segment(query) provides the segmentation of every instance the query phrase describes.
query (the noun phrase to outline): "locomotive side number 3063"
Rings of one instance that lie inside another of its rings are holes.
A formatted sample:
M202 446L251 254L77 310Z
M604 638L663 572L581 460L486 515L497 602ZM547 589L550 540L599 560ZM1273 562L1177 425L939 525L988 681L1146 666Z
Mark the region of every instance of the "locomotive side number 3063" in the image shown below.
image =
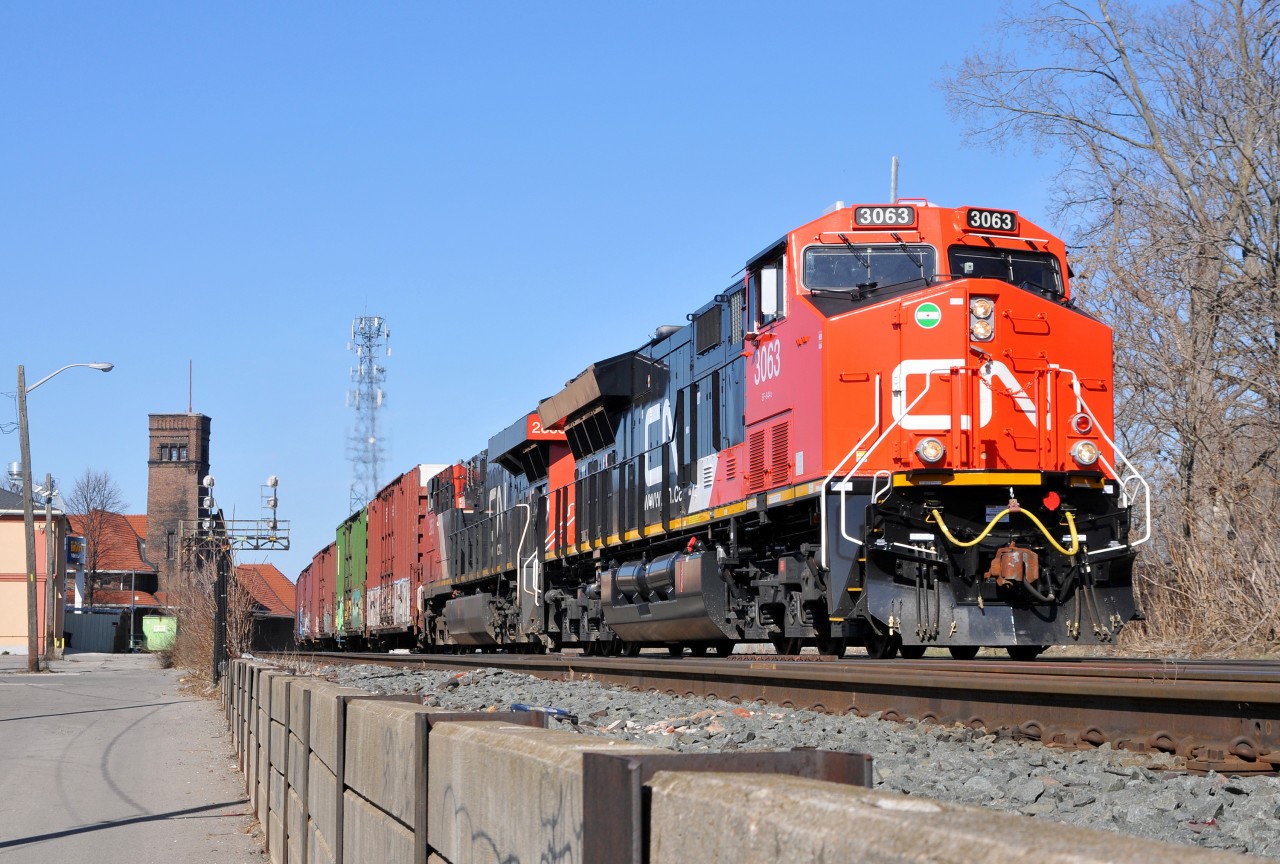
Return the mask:
M915 208L908 206L860 206L855 208L854 221L856 226L912 226L915 222Z
M967 212L967 224L970 229L1008 231L1018 231L1018 219L1016 213L1005 211L978 209L970 208Z

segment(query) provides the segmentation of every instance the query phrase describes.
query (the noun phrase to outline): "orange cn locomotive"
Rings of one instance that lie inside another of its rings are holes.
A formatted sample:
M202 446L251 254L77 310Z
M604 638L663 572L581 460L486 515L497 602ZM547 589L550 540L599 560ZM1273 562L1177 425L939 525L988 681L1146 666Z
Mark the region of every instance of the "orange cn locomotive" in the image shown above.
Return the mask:
M1004 647L1013 657L1032 658L1049 645L1110 641L1136 613L1131 581L1134 548L1148 536L1130 537L1132 504L1148 505L1146 486L1113 442L1112 342L1109 327L1074 307L1064 243L1013 211L903 201L841 208L790 232L746 263L745 278L639 348L594 364L491 440L485 451L437 477L451 492L430 498L431 549L421 550L405 637L421 650L581 648L592 653L636 652L644 646L726 653L736 642L771 642L780 653L796 653L807 643L836 656L852 643L876 657L919 656L931 645L971 658L981 646ZM306 626L312 640L360 641L367 633L317 633L314 621ZM334 607L318 596L308 608Z

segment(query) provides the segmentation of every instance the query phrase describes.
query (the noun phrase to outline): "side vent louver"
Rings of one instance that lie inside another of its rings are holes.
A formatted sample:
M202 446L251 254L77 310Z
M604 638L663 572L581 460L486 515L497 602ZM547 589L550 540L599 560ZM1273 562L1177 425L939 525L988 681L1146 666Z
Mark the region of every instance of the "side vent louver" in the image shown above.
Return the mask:
M790 449L790 420L777 423L771 428L771 470L770 485L778 485L787 482L791 479Z
M766 429L760 429L750 433L748 443L748 459L747 490L752 491L764 488L766 480L765 472L766 466L765 446L766 436Z
M790 482L794 475L792 460L791 423L789 415L768 425L761 425L748 432L747 449L748 467L745 488L748 493L770 488L775 488Z

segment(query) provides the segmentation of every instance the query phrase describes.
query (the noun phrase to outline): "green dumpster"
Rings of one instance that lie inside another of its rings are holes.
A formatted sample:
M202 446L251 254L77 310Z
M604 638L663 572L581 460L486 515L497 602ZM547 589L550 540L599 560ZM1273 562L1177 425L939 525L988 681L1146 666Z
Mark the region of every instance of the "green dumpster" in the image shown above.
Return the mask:
M148 615L143 617L143 632L146 650L150 652L167 650L171 648L176 637L177 619L171 616Z

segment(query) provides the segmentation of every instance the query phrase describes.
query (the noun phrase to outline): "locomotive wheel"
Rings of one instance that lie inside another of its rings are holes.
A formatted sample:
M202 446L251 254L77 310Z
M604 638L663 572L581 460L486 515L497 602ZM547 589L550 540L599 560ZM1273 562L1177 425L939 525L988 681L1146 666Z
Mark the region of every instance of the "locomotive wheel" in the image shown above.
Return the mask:
M682 657L684 653L684 647L681 645L667 645L668 650L670 657Z
M1047 649L1048 646L1024 645L1006 646L1006 651L1011 659L1020 662L1032 661Z
M816 639L816 643L819 653L824 656L839 658L844 656L847 645L847 640L842 637L834 637L829 634L824 634L820 632Z
M697 657L702 657L706 655L707 651L707 646L704 644L696 644L690 646L689 650L691 655Z
M642 647L642 643L637 641L627 641L623 647L623 651L628 658L634 658L640 655Z
M922 658L926 651L927 646L923 645L901 645L900 650L901 655L904 659L913 660L917 660Z
M868 628L868 634L865 640L865 646L868 656L873 659L892 659L897 655L900 645L900 638L889 633L887 629L882 634Z
M975 659L980 649L979 646L951 646L948 650L954 659L966 661Z
M795 656L801 653L802 644L800 638L788 638L784 636L771 636L770 640L775 650L779 655L786 656Z

